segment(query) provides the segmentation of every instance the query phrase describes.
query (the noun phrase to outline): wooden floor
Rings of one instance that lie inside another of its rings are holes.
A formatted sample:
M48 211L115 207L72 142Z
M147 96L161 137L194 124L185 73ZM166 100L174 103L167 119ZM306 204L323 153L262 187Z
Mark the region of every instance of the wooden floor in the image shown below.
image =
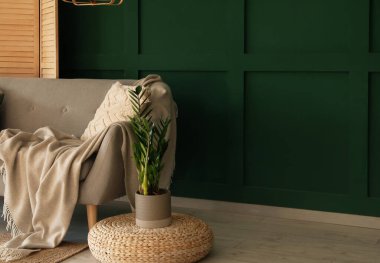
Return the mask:
M209 256L201 262L208 263L231 263L254 262L263 263L290 262L294 263L335 262L343 262L358 263L363 262L380 263L380 230L374 229L304 221L262 216L208 210L183 208L174 208L175 212L187 213L198 217L209 223L215 233L215 241L214 248ZM66 239L71 240L85 240L87 232L84 207L78 207L76 211ZM127 204L121 202L115 202L100 208L100 218L128 212ZM63 262L66 263L97 262L87 250ZM1 224L2 230L5 224Z

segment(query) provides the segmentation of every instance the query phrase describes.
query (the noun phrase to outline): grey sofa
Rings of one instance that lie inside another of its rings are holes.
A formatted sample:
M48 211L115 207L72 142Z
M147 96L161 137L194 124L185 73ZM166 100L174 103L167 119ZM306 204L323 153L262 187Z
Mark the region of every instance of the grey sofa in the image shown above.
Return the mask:
M80 137L89 122L94 116L96 110L103 100L107 91L116 80L74 79L48 79L26 78L0 78L0 88L4 93L4 98L0 112L0 128L15 128L32 132L41 127L49 126L74 135ZM124 171L120 149L122 138L120 130L115 128L108 132L97 155L93 160L89 160L82 168L82 172L88 174L85 180L81 181L78 203L87 205L90 228L96 221L96 206L103 203L125 195L124 178ZM164 107L156 110L155 114L167 114L176 115L172 108L176 109L169 87L164 82L156 82L151 86L156 95L153 99L163 102ZM172 117L172 122L169 130L170 134L169 148L175 149L176 139L176 119ZM166 156L173 165L165 165L163 173L172 173L174 166L174 156ZM4 185L0 179L0 194L4 195ZM169 180L159 183L167 187L170 183L170 175ZM130 84L135 80L125 80L121 83Z

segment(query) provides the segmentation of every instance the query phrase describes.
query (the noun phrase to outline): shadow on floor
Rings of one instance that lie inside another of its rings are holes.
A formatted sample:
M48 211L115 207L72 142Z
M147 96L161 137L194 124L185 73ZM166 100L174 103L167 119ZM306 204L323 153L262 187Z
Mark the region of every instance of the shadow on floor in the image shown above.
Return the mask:
M73 216L69 229L66 235L64 240L68 241L77 242L87 242L87 237L88 229L87 222L86 207L83 205L77 205L75 210ZM98 206L98 221L108 217L128 213L132 212L128 203L114 201L103 205Z
M83 205L77 205L74 212L70 226L64 240L74 242L87 242L87 237L88 231L87 220L86 207ZM106 204L102 205L98 207L98 221L108 217L131 212L131 210L128 203L115 201L113 201ZM1 217L0 222L1 232L5 232L5 223ZM2 210L4 201L4 197L0 196L0 209L2 215Z

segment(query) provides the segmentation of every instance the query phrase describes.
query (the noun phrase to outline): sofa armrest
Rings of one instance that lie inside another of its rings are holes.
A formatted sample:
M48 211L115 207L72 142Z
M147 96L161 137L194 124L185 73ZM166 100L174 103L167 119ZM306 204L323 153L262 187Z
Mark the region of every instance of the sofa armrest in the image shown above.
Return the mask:
M121 146L123 142L123 135L120 126L111 126L104 138L91 169L88 174L81 183L80 188L78 203L85 204L93 204L95 205L103 203L125 195L124 170L123 160L121 150Z

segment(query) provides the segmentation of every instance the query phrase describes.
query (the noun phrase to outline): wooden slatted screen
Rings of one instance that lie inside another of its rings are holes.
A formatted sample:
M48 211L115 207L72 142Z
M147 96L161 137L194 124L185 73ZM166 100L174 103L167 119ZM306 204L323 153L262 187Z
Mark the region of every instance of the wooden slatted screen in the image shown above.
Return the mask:
M0 76L39 76L39 0L16 0L12 1L6 0L0 0Z
M41 15L40 18L41 27L40 35L41 33L40 46L41 46L40 53L40 78L58 78L58 19L57 0L40 0Z

